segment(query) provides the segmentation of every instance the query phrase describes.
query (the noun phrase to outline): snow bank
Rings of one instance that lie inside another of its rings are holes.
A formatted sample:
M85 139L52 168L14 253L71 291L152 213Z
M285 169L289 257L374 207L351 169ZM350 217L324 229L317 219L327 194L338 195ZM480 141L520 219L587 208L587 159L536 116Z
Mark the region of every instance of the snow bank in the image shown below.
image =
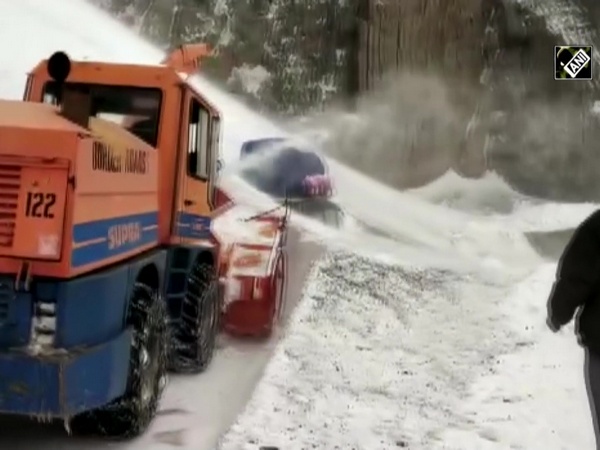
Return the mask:
M552 231L564 229L575 228L594 211L600 208L599 204L588 203L570 204L548 203L539 204L523 203L514 210L513 214L495 217L496 222L517 231L525 232L542 231Z
M441 177L425 186L419 188L408 190L406 192L436 204L443 204L458 210L479 214L510 213L519 202L524 201L527 197L517 192L500 176L494 172L487 172L482 178L476 179L463 178L455 172L451 170Z
M426 201L475 216L485 216L493 221L504 226L508 229L521 232L540 231L551 231L575 227L590 214L597 209L600 205L592 203L559 203L547 201L522 194L512 188L501 176L494 172L487 172L482 178L476 179L463 178L453 171L448 171L446 174L429 184L419 188L404 192Z
M562 449L591 449L595 447L592 425L583 378L583 351L576 343L573 327L569 326L556 335L549 332L544 324L545 304L556 269L555 264L545 264L511 291L503 303L503 326L515 333L517 339L512 342L512 351L505 355L496 355L489 374L479 379L469 390L471 394L457 411L458 420L441 437L447 449L476 450L497 449L557 450Z
M461 398L467 394L471 383L490 369L499 355L513 349L517 337L516 332L497 319L507 293L506 283L483 282L472 276L455 274L451 272L383 264L350 254L337 252L329 255L313 271L314 281L307 289L286 336L276 352L245 411L220 444L219 450L258 449L269 444L287 450L310 448L345 449L355 448L381 450L403 447L414 449L431 449L438 441L445 428L461 418L456 413Z

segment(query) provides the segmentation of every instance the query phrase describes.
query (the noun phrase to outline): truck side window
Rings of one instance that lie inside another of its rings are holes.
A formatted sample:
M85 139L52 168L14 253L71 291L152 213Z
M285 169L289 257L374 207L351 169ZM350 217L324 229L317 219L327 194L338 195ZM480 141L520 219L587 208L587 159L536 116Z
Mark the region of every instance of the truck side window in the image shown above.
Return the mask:
M28 101L29 99L30 94L33 82L33 76L31 75L30 74L27 78L27 80L23 96L23 101Z
M188 130L188 172L191 176L202 179L208 179L210 175L209 149L210 145L209 123L210 113L198 102L192 99L190 110L190 116Z

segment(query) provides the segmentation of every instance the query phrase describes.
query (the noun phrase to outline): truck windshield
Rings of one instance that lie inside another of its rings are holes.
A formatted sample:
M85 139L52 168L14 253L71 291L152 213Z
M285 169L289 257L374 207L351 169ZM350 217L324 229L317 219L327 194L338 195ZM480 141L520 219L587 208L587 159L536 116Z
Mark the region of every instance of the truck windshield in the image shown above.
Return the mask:
M77 83L67 83L68 86L89 88L91 97L91 116L117 123L153 147L157 146L161 105L162 99L162 93L160 89L122 86L96 85ZM61 102L61 94L55 82L47 82L44 89L42 102L59 106Z

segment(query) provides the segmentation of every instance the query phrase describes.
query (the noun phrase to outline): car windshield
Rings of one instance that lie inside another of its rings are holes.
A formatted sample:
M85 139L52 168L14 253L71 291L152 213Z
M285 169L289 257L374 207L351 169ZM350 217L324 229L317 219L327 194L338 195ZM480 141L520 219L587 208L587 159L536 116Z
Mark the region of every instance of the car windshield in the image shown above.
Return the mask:
M118 124L150 145L155 147L157 145L162 93L160 89L125 86L96 85L76 83L67 84L68 87L89 89L91 97L91 116L100 118ZM61 95L55 82L50 82L45 85L43 96L43 102L57 105L61 105Z

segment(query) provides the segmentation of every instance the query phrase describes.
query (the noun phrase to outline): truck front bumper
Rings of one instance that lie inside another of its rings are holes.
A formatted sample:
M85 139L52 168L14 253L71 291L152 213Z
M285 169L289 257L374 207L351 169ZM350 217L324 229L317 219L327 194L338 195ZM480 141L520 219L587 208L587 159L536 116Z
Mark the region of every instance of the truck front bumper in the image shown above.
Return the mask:
M36 354L19 349L0 353L0 413L23 415L44 418L65 418L106 405L123 394L126 388L130 359L131 330L127 330L114 339L93 347L66 351L40 352Z

